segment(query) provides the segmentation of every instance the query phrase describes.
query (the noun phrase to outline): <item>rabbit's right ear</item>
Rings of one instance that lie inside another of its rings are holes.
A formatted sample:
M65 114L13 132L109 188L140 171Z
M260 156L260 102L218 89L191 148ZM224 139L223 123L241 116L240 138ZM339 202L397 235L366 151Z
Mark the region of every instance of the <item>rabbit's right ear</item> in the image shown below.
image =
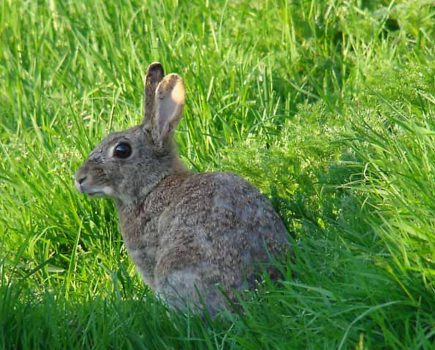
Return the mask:
M185 91L182 78L178 74L171 73L162 79L162 80L158 85L155 94L154 111L155 109L154 119L152 125L152 134L154 143L161 147L168 139L181 118L185 101Z
M144 118L142 124L144 128L151 129L155 115L155 95L157 87L160 82L164 76L164 71L162 66L159 62L155 62L149 65L145 79L144 104Z

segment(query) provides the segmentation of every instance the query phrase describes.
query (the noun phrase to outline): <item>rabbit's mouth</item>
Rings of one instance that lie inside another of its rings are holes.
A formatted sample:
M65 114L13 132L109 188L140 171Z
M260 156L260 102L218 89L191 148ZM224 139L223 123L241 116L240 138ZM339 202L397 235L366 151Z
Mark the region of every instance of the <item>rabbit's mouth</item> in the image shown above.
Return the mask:
M92 197L100 197L108 195L105 192L101 191L95 191L93 192L88 192L87 194Z
M105 186L101 188L92 188L92 187L82 183L80 183L76 181L75 184L76 187L79 192L86 194L92 197L98 197L109 196L113 194L113 191L111 187L107 186Z
M82 192L85 193L92 197L100 197L109 196L113 195L113 191L111 187L107 186L105 186L101 188L97 188L81 189L85 191Z

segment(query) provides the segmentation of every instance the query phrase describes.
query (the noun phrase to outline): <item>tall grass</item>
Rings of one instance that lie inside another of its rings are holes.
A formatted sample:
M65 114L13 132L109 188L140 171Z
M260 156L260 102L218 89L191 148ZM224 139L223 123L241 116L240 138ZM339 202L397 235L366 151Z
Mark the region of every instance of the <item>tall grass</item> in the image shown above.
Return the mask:
M353 348L430 349L435 339L435 246L435 218L434 11L432 1L175 1L46 1L32 2L5 0L0 5L0 334L0 348L188 348L244 348L248 349ZM140 281L123 247L112 203L87 199L75 192L71 176L96 143L110 131L126 128L140 121L143 108L143 74L147 64L157 60L184 77L188 95L185 115L176 136L184 162L197 171L226 170L243 175L270 197L289 229L295 255L279 264L286 278L277 286L267 280L254 292L244 293L241 311L223 312L215 321L167 310Z

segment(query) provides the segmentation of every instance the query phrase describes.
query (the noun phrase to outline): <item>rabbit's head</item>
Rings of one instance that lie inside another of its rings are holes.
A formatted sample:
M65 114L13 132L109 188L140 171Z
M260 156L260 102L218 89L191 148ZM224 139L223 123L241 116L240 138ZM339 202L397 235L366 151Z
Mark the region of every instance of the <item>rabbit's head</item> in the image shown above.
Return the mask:
M112 133L103 140L91 153L80 169L75 173L75 184L78 190L92 196L111 196L123 204L129 204L145 195L164 177L174 172L181 171L182 167L172 140L172 132L181 118L185 97L185 92L182 79L176 74L164 75L163 69L160 63L153 63L148 68L145 83L145 115L141 124L124 131Z

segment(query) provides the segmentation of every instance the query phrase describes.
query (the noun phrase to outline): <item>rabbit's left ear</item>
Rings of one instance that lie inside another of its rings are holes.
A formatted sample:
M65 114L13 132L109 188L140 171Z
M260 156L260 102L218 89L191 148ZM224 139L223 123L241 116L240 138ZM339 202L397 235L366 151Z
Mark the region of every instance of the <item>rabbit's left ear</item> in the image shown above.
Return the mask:
M176 74L169 74L160 81L155 92L155 98L154 107L155 113L152 128L152 132L154 143L160 146L167 140L172 131L176 126L181 118L185 101L185 91L182 78Z
M155 62L149 65L145 79L144 100L144 118L142 124L147 129L151 128L155 113L155 95L158 84L160 83L164 76L164 71L162 66L159 62Z

